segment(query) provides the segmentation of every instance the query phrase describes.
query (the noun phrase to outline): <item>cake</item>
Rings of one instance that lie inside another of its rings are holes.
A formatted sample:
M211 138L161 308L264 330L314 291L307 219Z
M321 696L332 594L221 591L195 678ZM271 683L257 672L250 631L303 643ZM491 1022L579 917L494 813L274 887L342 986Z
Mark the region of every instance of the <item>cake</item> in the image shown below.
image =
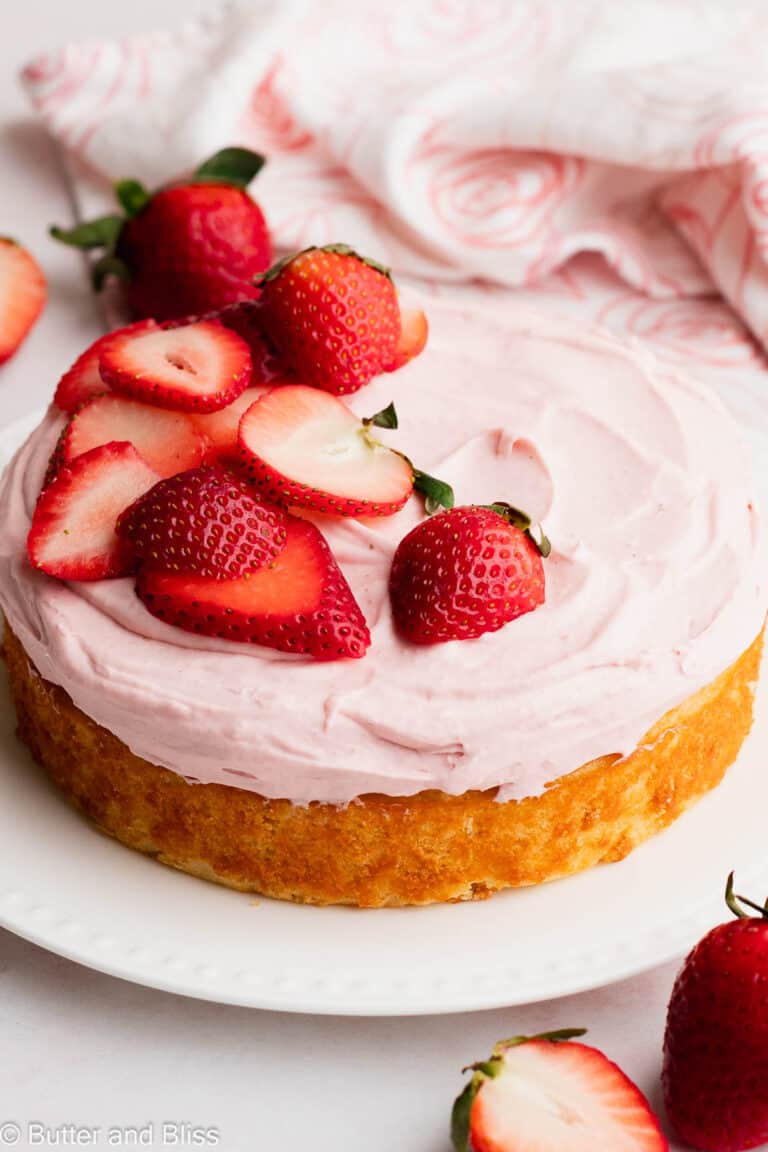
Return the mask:
M426 513L415 498L395 515L373 518L315 516L368 622L372 644L363 659L318 662L274 650L186 632L151 615L136 596L133 577L66 583L33 568L25 552L32 512L67 417L53 406L7 468L0 491L0 602L6 623L4 645L20 736L66 797L111 836L176 868L242 890L303 902L383 906L483 898L502 888L541 883L625 856L719 783L750 729L765 610L758 565L758 521L745 451L733 420L707 387L664 369L645 349L574 324L520 313L497 317L430 303L430 340L423 355L344 400L360 416L397 404L401 426L388 442L452 485L463 505L508 500L544 524L553 549L545 562L546 602L504 627L475 639L425 646L408 643L394 626L387 585L395 548Z

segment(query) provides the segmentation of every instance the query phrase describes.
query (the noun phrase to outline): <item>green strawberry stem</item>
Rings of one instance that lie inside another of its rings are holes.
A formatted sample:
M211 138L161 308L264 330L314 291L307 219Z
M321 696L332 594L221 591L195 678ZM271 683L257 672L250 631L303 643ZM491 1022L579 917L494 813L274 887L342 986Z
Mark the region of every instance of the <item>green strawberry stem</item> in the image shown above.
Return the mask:
M763 906L762 906L743 896L734 893L734 872L731 872L728 877L726 886L725 899L727 905L734 915L740 918L751 918L749 912L744 911L742 905L756 912L760 917L768 919L768 898Z
M505 502L495 502L487 507L502 517L509 523L519 528L533 543L543 558L547 558L551 553L551 542L544 532L543 528L540 523L536 527L538 538L534 533L530 517L515 506Z
M390 429L397 429L399 422L395 406L393 402L370 418L364 418L362 422L365 427L372 426Z
M124 218L117 215L108 215L89 222L83 222L69 229L63 229L53 225L49 230L50 235L61 242L71 246L86 250L97 248L113 249L124 223Z
M425 496L425 511L429 516L441 509L450 509L454 507L455 499L452 486L416 468L405 454L397 452L411 467L414 480L414 489ZM376 427L393 430L398 428L399 422L395 404L391 403L371 417L362 419L363 434L372 447L380 443L367 433L369 428Z
M494 1047L492 1057L488 1060L475 1063L464 1068L464 1072L472 1070L474 1074L454 1103L451 1116L450 1134L456 1152L471 1152L469 1140L472 1105L477 1094L486 1079L492 1079L499 1075L504 1065L504 1053L512 1048L533 1040L546 1040L552 1042L564 1042L585 1035L587 1030L583 1028L569 1028L528 1036L522 1035L497 1043Z
M138 215L152 197L147 190L140 182L128 179L118 182L114 188L115 194L127 218L131 219Z
M321 246L312 245L283 257L267 270L257 276L254 280L255 286L261 286L277 278L282 271L297 258L309 252L319 250L352 257L392 280L391 270L382 264L370 258L362 256L347 244L338 243Z

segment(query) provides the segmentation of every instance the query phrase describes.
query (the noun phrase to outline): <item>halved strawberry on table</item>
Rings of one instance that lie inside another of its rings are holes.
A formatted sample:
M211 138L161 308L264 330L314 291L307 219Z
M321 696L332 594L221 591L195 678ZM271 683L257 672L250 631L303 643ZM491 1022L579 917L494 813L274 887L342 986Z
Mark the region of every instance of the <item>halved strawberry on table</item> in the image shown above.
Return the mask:
M90 400L72 416L61 437L52 461L54 468L61 463L67 463L93 448L117 440L131 442L160 479L197 466L202 462L206 447L205 437L188 414L154 407L114 394L107 394Z
M233 331L214 321L201 321L186 325L137 331L129 329L114 334L106 340L100 351L98 365L100 375L114 392L150 404L179 411L212 412L223 408L234 401L251 381L251 357L247 343Z
M143 320L136 323L101 336L82 353L60 379L54 395L54 402L62 411L71 414L93 397L110 391L110 386L102 377L99 371L99 362L101 354L111 340L126 334L136 334L158 330L158 326L154 320Z
M247 410L240 423L239 436L241 462L251 479L268 498L276 502L341 516L386 516L401 510L413 491L415 473L407 458L380 443L371 433L374 426L386 426L384 414L362 421L343 401L317 389L303 385L287 385L268 392Z
M237 579L222 580L178 572L171 572L147 563L140 566L136 593L153 616L187 631L236 642L260 645L322 661L363 657L370 643L370 634L361 610L324 537L313 524L289 515L286 520L286 540L283 549L269 565Z
M47 292L45 276L36 260L24 247L9 237L0 237L0 364L4 363L17 351L41 313L45 303Z
M138 559L169 571L190 572L220 580L235 579L273 562L285 546L286 535L286 515L282 509L264 502L244 480L216 466L203 466L160 481L122 513L117 523L117 535L129 541Z
M598 1050L577 1041L584 1029L568 1029L531 1037L519 1036L496 1045L490 1059L469 1066L474 1075L455 1102L451 1119L451 1134L455 1152L669 1152L667 1141L645 1097L619 1067Z
M56 477L41 493L34 512L27 544L29 558L34 567L60 579L78 581L90 581L126 575L135 569L136 559L130 542L117 536L114 525L120 513L158 481L159 477L130 443L114 441L94 448L61 467Z

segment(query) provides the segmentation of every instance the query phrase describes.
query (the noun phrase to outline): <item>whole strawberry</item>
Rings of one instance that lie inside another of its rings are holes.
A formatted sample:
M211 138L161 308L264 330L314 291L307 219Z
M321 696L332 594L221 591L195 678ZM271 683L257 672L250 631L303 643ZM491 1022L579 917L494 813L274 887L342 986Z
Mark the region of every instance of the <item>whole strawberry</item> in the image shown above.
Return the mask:
M261 322L268 338L284 363L302 382L339 395L357 391L375 376L397 364L397 352L401 334L400 310L395 289L387 269L358 255L346 245L338 244L320 248L309 248L278 264L258 281L262 291L260 302Z
M676 980L669 1005L664 1046L663 1088L669 1120L686 1143L705 1152L738 1152L768 1143L768 901L764 908L734 894L732 873L726 887L726 903L738 918L714 928L689 954Z
M93 269L94 283L98 290L110 274L124 280L126 298L134 317L164 320L187 315L201 315L260 294L252 280L271 263L271 243L262 211L245 190L264 163L263 158L242 148L227 148L218 153L197 169L190 180L149 192L134 180L120 181L114 190L125 215L110 215L69 229L51 228L52 235L63 242L84 249L103 249Z
M544 536L537 544L530 531L530 519L507 504L499 504L488 507L466 506L444 511L419 524L402 540L395 553L390 576L390 594L394 623L403 636L414 643L427 644L474 638L497 629L544 603L545 589L542 555L549 554L549 543Z

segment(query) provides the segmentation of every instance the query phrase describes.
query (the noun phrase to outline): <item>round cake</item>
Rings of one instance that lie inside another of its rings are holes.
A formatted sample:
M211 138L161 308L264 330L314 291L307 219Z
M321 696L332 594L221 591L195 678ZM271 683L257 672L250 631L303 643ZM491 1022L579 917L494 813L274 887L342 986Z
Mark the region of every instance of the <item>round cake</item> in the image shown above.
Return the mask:
M151 616L136 595L133 577L67 584L31 567L25 548L32 512L66 418L53 407L7 468L0 492L0 601L6 621L5 650L21 736L67 797L108 833L172 866L233 887L299 901L377 906L482 898L503 887L538 883L624 856L719 782L750 729L765 607L759 580L757 519L747 456L732 419L708 388L663 369L648 352L599 332L521 314L498 318L431 304L429 347L416 361L345 399L361 417L396 403L401 425L390 441L423 468L451 483L461 505L508 501L544 524L553 549L546 561L546 603L497 631L472 639L425 646L408 643L393 625L387 584L398 542L425 516L416 499L394 516L364 519L314 516L368 621L372 644L364 659L320 663L267 648L191 634Z

